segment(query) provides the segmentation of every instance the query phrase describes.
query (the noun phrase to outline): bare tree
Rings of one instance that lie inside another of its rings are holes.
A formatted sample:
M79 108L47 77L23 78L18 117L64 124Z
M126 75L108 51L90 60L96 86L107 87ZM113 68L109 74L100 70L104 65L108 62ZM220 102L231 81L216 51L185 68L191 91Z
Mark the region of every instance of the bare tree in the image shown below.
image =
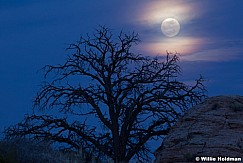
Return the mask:
M88 34L75 44L71 44L68 50L72 52L64 64L55 66L47 65L44 69L46 79L51 78L42 87L35 99L34 108L40 111L54 110L58 110L59 116L44 115L28 115L23 122L15 126L9 128L4 132L9 136L18 136L31 135L35 138L39 138L50 140L54 142L66 143L69 148L90 150L97 157L105 156L110 158L116 162L127 162L133 158L143 161L149 161L150 150L147 146L149 141L168 134L170 128L177 120L188 108L204 99L205 95L205 89L202 78L197 79L193 85L188 85L177 80L180 73L179 59L177 54L168 54L161 58L153 58L144 56L140 54L135 54L131 52L131 47L139 42L138 35L133 33L127 34L122 32L115 37L111 30L105 27L100 27L91 35Z

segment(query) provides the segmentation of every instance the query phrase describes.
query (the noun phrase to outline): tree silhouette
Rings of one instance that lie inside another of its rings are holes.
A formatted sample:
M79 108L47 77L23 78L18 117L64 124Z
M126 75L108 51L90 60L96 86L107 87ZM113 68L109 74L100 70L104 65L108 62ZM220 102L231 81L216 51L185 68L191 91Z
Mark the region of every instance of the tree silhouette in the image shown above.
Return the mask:
M100 27L93 34L82 36L78 42L70 45L68 50L72 52L65 63L57 66L48 65L44 67L45 77L47 80L42 86L34 101L34 110L42 111L46 111L50 110L57 113L56 116L45 114L37 114L27 115L24 121L5 130L6 136L20 136L31 135L37 139L43 139L66 144L66 148L81 149L92 151L93 155L101 158L108 157L117 162L127 162L133 158L143 161L149 161L150 150L147 146L149 141L168 134L170 128L187 109L189 107L203 100L205 96L205 89L202 78L197 79L193 85L187 85L182 82L178 81L180 70L178 54L173 54L169 53L161 59L148 57L138 54L131 53L131 47L139 42L138 34L132 33L127 34L123 32L115 36L111 30L105 27Z

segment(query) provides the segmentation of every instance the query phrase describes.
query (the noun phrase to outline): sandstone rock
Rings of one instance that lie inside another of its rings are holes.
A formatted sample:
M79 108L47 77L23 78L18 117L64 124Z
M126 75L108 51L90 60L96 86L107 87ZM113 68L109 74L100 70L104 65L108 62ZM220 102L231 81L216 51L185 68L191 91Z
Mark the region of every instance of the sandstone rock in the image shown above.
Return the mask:
M156 150L155 155L156 159L155 162L160 162L164 163L171 162L194 162L196 157L206 156L211 157L241 157L243 162L243 96L217 96L209 98L202 103L190 109L172 128L169 134L163 141L162 145Z

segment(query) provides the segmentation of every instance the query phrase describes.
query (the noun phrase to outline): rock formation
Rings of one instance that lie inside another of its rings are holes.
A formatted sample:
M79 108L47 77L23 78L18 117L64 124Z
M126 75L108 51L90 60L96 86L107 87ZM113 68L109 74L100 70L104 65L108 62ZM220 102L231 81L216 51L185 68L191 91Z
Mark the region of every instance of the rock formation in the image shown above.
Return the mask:
M189 162L202 161L201 159L205 158L209 161L216 161L220 162L226 161L223 159L240 158L242 159L237 161L243 161L243 96L217 96L209 98L202 103L190 109L172 128L170 132L167 137L163 140L162 145L156 150L155 155L156 159L155 162L167 163L170 162Z

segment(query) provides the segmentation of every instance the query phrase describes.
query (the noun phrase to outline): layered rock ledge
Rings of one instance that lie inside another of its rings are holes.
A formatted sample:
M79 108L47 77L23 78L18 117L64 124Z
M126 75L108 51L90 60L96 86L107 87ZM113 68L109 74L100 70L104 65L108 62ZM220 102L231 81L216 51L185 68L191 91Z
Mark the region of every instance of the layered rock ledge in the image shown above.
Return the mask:
M196 157L206 157L216 158L220 157L224 158L231 157L229 158L241 157L243 162L243 96L217 96L209 98L202 103L190 109L172 128L170 132L167 137L163 140L162 145L156 150L155 155L156 159L155 162L167 163L170 162L195 162Z

